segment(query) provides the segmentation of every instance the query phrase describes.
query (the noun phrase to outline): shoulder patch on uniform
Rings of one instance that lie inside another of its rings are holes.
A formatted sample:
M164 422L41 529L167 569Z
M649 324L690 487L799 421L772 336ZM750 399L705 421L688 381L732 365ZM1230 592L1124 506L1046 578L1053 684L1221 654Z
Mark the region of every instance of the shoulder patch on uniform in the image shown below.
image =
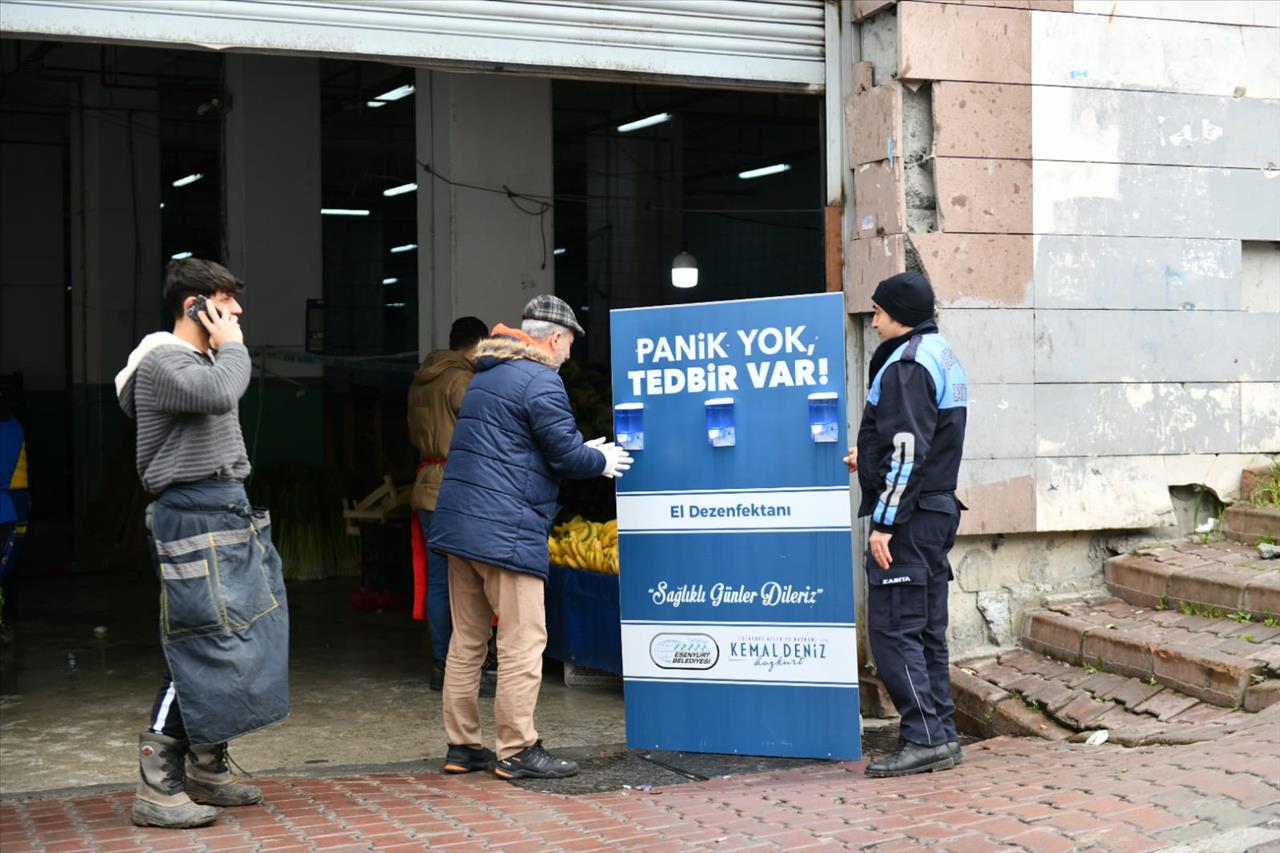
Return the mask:
M911 338L907 344L900 358L901 361L912 362L916 361L916 353L921 341L921 335L916 335Z

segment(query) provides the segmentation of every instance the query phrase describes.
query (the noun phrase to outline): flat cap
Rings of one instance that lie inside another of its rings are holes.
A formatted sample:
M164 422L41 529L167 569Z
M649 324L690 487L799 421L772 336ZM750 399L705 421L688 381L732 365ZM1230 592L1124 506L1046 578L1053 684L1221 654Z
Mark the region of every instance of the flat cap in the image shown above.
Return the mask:
M565 301L553 295L543 294L535 297L528 302L522 313L522 319L540 320L556 324L574 331L577 336L581 337L585 336L585 331L578 322L572 309Z

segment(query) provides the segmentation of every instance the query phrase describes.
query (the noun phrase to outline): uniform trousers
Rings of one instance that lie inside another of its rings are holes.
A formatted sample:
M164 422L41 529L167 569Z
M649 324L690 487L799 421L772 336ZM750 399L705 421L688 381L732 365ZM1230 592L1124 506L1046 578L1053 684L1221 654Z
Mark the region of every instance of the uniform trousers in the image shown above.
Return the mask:
M952 493L922 496L909 520L894 527L889 549L894 561L888 570L881 569L867 553L869 640L877 671L901 716L900 731L902 739L931 747L957 740L946 637L948 622L948 583L952 578L948 554L954 543L960 517L960 505Z

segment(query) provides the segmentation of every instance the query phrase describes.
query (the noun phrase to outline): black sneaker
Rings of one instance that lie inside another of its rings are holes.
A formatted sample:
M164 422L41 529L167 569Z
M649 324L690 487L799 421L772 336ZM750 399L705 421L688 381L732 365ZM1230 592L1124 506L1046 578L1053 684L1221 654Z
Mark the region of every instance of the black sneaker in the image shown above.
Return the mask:
M550 755L542 746L540 740L533 745L515 754L497 762L494 771L499 778L510 779L529 777L548 779L569 777L578 774L578 767L575 762Z
M459 774L492 768L497 760L494 752L486 748L450 744L447 753L443 767L443 771L448 774Z
M954 766L958 766L963 763L963 756L961 747L958 741L949 741L947 745L953 762Z

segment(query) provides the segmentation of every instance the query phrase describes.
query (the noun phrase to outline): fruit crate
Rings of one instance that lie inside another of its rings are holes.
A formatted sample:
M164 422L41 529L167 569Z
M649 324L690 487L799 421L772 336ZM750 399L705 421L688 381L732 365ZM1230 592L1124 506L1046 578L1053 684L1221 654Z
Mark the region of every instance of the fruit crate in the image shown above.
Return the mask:
M546 585L546 619L548 636L546 654L563 662L619 675L622 671L619 586L617 576L559 566L552 563Z

